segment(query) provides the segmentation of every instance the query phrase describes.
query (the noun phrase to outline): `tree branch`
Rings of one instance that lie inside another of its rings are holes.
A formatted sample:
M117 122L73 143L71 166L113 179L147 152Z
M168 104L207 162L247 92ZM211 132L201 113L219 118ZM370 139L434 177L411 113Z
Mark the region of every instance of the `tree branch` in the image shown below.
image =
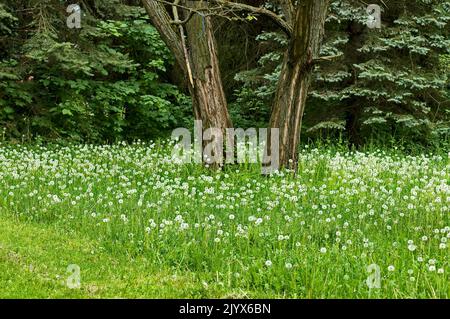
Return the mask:
M231 9L242 11L246 11L251 12L257 14L261 14L266 16L272 19L275 23L279 25L286 34L290 37L292 33L292 26L283 19L283 18L272 11L261 7L256 7L249 5L230 1L224 0L210 0L213 2L227 7Z
M203 16L218 16L222 17L227 18L236 11L246 11L251 13L264 15L268 17L273 21L290 37L293 27L287 22L283 18L272 11L261 7L257 7L241 3L234 2L225 0L209 0L209 1L218 5L214 7L207 6L198 8L192 8L185 5L181 5L178 3L173 3L166 0L152 0L168 5L175 6L188 11L190 16L193 12L199 14ZM174 24L179 24L181 22L173 21Z
M330 62L334 60L343 56L343 55L341 52L340 54L329 56L324 56L316 58L314 58L312 62L313 64L317 64L323 62Z
M172 24L179 25L183 25L187 23L191 18L194 14L194 11L189 11L188 15L187 16L184 20L179 20L177 19L171 22Z
M179 24L178 27L180 35L181 43L185 60L186 69L188 74L189 81L192 87L194 87L194 83L192 73L188 51L186 44L185 39L184 29L182 24ZM173 7L172 5L172 10L175 21L179 21L178 9L176 6L179 2L181 0L175 0ZM190 16L192 16L192 12L190 12L190 14L186 22L188 21Z

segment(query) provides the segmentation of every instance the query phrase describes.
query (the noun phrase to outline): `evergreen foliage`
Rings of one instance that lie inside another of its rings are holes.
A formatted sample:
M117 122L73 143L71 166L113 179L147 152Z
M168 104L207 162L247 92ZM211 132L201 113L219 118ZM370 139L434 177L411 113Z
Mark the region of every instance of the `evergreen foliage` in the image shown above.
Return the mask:
M305 114L304 129L309 136L325 133L345 132L352 143L361 144L370 137L406 139L426 145L449 139L449 118L450 103L448 97L449 76L448 69L448 56L450 49L450 2L425 0L397 1L383 8L381 30L371 29L366 26L367 17L366 8L359 3L347 0L332 1L326 28L326 39L322 49L322 56L341 55L341 58L319 64ZM244 120L259 110L267 119L276 84L281 59L280 48L283 44L283 35L271 31L256 38L271 48L262 54L257 67L249 71L239 73L234 79L243 83L242 87L236 91L236 106L242 110Z

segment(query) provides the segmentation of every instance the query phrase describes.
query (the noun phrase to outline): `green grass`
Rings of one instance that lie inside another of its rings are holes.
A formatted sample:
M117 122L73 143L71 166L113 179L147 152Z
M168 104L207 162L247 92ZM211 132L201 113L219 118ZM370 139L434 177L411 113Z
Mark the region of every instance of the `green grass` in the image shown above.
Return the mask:
M185 272L175 271L168 272L158 268L143 257L136 257L132 258L121 255L114 256L110 254L95 252L99 245L97 241L84 239L80 236L68 235L44 225L33 225L12 220L1 220L0 225L1 238L0 255L0 279L1 287L0 298L156 298L177 298L181 295L200 298L211 294L218 297L220 293L213 287L206 289L201 283L197 282L194 275ZM80 266L81 272L81 289L69 289L66 284L68 278L71 274L66 267L70 264L76 264Z
M254 298L448 298L450 294L448 257L449 247L450 160L448 154L410 156L382 151L361 153L332 151L328 149L302 150L298 177L283 172L270 177L260 176L258 167L249 165L231 166L221 171L210 170L194 165L176 165L170 160L168 145L135 144L107 146L72 145L68 146L0 146L0 298ZM80 289L69 289L67 267L74 264L81 268ZM368 289L368 265L376 264L380 271L381 288Z

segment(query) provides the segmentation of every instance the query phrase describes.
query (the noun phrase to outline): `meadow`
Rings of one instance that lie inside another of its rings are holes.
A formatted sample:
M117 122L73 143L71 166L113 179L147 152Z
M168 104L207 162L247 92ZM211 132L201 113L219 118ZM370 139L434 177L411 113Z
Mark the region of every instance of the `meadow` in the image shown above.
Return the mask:
M171 159L169 142L137 143L129 145L123 143L111 145L0 145L0 298L337 298L449 298L450 182L450 154L445 152L437 154L407 155L400 152L381 150L361 152L324 148L304 147L300 154L299 173L295 176L283 170L268 177L262 176L257 165L233 165L215 170L192 164L178 165Z

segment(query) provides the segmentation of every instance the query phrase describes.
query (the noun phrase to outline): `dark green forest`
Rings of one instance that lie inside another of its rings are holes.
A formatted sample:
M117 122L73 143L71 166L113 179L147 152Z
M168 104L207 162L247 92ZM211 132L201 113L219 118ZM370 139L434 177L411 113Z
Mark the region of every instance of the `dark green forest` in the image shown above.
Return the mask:
M219 318L224 305L242 306L245 311L226 315L277 316L288 304L273 305L273 313L258 313L256 306L270 305L279 299L301 299L304 307L312 299L449 299L450 287L450 0L0 0L0 298L174 299L173 307L165 302L161 310L178 318L185 316ZM186 299L217 299L218 307L201 303L187 303ZM175 305L181 303L211 310L195 312Z
M82 28L69 29L66 25L67 6L73 2L50 0L2 0L0 6L0 139L20 142L39 140L66 140L91 143L110 143L122 140L148 140L169 135L172 128L192 126L193 118L190 94L183 76L171 53L152 24L140 1L98 0L75 1L82 9ZM351 145L362 146L371 143L405 145L423 148L448 146L450 134L450 1L436 0L373 1L382 7L382 29L371 29L366 26L366 6L363 1L337 0L331 2L325 25L325 35L320 55L337 57L315 66L312 87L309 92L302 127L302 142L320 139L343 140ZM271 106L280 72L283 51L287 43L286 36L273 21L264 16L241 12L232 17L213 16L213 23L217 44L222 80L230 114L235 127L265 127L269 121ZM255 6L264 6L276 12L278 1L246 1ZM204 36L201 28L197 37Z

